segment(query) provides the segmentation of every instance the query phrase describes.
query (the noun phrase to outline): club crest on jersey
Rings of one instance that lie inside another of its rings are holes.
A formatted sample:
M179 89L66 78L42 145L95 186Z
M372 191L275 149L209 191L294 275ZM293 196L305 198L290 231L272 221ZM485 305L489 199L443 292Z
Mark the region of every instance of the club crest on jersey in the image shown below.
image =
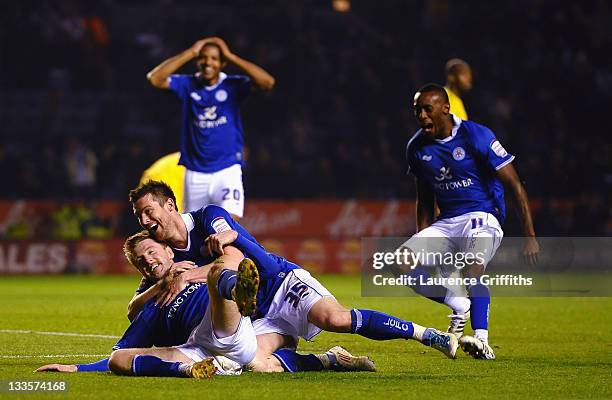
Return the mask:
M424 161L428 162L432 160L432 156L430 155L424 155L422 156L422 160L424 160Z
M195 92L191 92L190 95L194 100L198 101L202 100L202 98L199 94Z
M453 151L452 153L453 157L456 161L460 161L464 159L466 154L464 149L461 147L456 147Z
M215 92L215 99L220 102L223 102L227 100L228 96L228 94L225 90L221 89Z
M497 156L501 157L505 157L509 154L507 152L498 140L494 140L491 144L491 148Z
M222 217L217 217L212 221L211 226L213 230L217 233L223 232L231 230L231 228L227 221Z

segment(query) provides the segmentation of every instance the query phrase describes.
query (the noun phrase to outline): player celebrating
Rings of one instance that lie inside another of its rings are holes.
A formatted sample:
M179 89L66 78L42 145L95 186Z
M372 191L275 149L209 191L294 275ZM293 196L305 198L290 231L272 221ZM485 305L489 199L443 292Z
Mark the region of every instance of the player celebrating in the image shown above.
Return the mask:
M243 315L253 315L254 325L260 334L257 338L259 352L265 355L285 346L295 346L298 336L310 340L322 330L357 334L374 340L413 339L439 350L449 357L454 359L458 344L455 336L399 319L376 311L360 309L349 310L340 305L330 292L308 273L297 265L266 251L245 229L232 219L224 209L211 205L194 212L179 214L176 209L172 191L165 183L152 181L131 191L130 198L135 214L143 228L147 229L156 239L170 244L177 260L192 260L198 265L206 265L213 257L213 253L225 252L225 246L230 244L255 261L263 282L255 299L238 302ZM162 296L165 302L174 297L183 284L201 279L205 272L199 267L177 275L176 280ZM233 299L233 289L236 285L236 275L230 270L224 270L218 281L218 292L226 299ZM138 295L131 302L138 303L156 288L144 282ZM284 365L290 365L294 361L289 358L283 360Z
M450 112L457 117L463 120L468 120L468 116L462 100L460 96L472 89L472 70L468 63L461 59L457 58L455 58L448 60L445 67L446 75L446 84L444 88L446 90L449 100L450 108Z
M209 327L212 323L212 312L208 311L210 301L207 284L203 282L188 284L167 306L158 306L153 299L149 300L113 348L116 352L112 356L115 370L122 374L159 375L204 377L216 371L221 374L238 374L241 370L240 365L217 353L211 358L206 357L210 346L205 343L211 340L203 336L203 328L198 328L203 320L207 319L202 326ZM285 372L279 357L290 357L298 362L298 368L290 371L317 371L325 369L375 371L375 364L365 356L354 357L339 345L322 354L299 354L290 349L282 349L261 360L254 359L249 366L256 372ZM128 237L123 248L127 259L142 275L154 280L163 280L192 268L194 263L181 262L173 263L171 247L154 240L146 230ZM109 370L109 358L94 363L73 365L50 364L41 367L36 371L83 372L100 372ZM217 271L223 265L230 268L228 256L224 255L215 261ZM213 264L201 267L203 271L209 271L208 277L215 275ZM231 310L220 317L234 320L238 315ZM146 357L134 361L138 355L160 356L164 359ZM249 264L242 270L249 273ZM227 247L228 253L232 253L234 249ZM159 349L149 350L153 345ZM193 368L194 361L199 363ZM191 336L197 327L198 331ZM211 361L215 369L211 368Z
M274 87L275 79L263 69L231 52L226 43L220 38L212 37L197 41L192 47L164 61L147 74L147 78L154 87L173 90L182 102L182 126L179 164L186 166L183 210L194 211L207 204L214 204L224 207L235 217L243 217L244 193L242 178L243 148L243 130L239 110L240 103L250 92L252 85L262 90L270 90ZM195 58L198 72L192 75L173 75L179 68ZM246 75L227 75L221 71L229 62L244 71Z
M517 204L524 234L527 239L523 252L529 263L534 264L537 260L539 245L535 236L527 195L512 164L514 157L506 151L488 128L469 121L463 121L449 112L450 106L447 94L443 87L433 84L429 84L419 89L414 98L414 112L420 128L407 144L407 156L409 171L416 177L417 195L417 234L401 246L409 251L426 251L431 253L458 252L483 253L482 260L460 270L465 277L480 278L501 242L503 232L500 224L505 218L504 185L513 195ZM467 288L469 297L461 296L443 286L417 284L411 287L418 293L448 306L453 310L448 331L461 338L460 342L461 348L475 358L494 360L495 356L488 342L488 322L490 299L489 289L479 281ZM414 265L409 265L417 282L426 282L430 277L429 272ZM475 337L461 337L469 314ZM434 223L434 200L439 205L440 214Z

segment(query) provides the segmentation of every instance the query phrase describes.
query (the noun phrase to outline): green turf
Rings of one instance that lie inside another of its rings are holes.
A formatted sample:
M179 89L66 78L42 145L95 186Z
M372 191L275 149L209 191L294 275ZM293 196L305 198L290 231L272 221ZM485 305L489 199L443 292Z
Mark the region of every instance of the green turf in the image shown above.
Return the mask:
M37 356L33 358L0 358L0 380L67 380L70 386L68 395L0 393L0 398L34 398L123 399L132 397L145 399L202 398L218 399L271 398L390 399L566 398L612 398L612 298L514 298L493 298L491 309L491 337L498 359L492 362L474 360L462 354L454 361L415 342L394 341L376 342L352 335L322 334L312 343L301 343L301 351L321 351L340 343L355 353L371 355L380 370L376 373L337 373L331 372L261 375L247 372L240 377L218 377L209 381L168 378L141 378L119 377L104 373L56 374L32 373L37 366L53 362L92 362L96 358L43 358L42 355L85 354L106 354L115 342L111 339L0 333L0 355ZM136 277L63 276L59 277L3 277L0 281L0 329L69 332L120 335L127 326L126 305L138 281ZM421 298L360 298L359 278L355 276L322 276L321 281L347 306L378 309L419 323L444 328L447 322L445 308Z

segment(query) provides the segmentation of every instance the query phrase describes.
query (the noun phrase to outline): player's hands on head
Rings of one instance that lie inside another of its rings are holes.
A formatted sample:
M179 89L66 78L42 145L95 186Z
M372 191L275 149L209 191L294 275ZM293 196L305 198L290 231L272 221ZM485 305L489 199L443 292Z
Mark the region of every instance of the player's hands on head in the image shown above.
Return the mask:
M216 233L209 236L205 239L205 244L207 248L210 255L224 255L223 248L224 246L233 243L237 239L238 235L237 231L233 230Z
M528 265L535 266L538 262L538 255L540 251L540 245L535 237L527 237L522 253L523 258L524 257L525 261Z
M217 37L210 37L210 42L214 43L215 44L219 47L224 58L227 59L231 57L233 55L229 48L229 47L225 41L221 38Z
M38 368L35 372L56 372L73 373L77 372L77 366L75 365L53 364L48 364L42 366Z
M210 38L205 38L197 41L192 45L190 49L193 54L194 58L195 58L199 57L201 52L203 48L206 44L207 43L211 42Z

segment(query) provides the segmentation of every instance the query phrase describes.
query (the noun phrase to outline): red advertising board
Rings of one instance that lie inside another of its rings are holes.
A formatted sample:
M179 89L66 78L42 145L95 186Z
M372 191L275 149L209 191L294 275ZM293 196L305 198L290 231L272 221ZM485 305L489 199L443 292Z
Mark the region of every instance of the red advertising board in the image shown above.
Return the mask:
M288 238L358 238L366 236L398 236L407 235L414 232L415 223L414 202L410 201L367 201L350 200L346 201L300 201L290 202L268 201L251 201L246 204L245 216L241 223L252 233L257 237L275 237L281 240Z
M367 236L405 236L414 232L414 203L410 201L350 201L299 201L291 202L269 201L249 201L246 206L245 218L240 222L260 240L268 250L283 256L316 273L328 272L343 273L359 271L360 248L360 238ZM28 240L0 241L0 274L83 273L120 273L133 272L122 255L123 236L107 240L42 241ZM28 218L48 219L49 215L60 207L58 203L35 201L20 201L16 202L0 202L0 233L13 223ZM120 202L102 202L97 205L96 212L103 218L118 214L125 205Z

